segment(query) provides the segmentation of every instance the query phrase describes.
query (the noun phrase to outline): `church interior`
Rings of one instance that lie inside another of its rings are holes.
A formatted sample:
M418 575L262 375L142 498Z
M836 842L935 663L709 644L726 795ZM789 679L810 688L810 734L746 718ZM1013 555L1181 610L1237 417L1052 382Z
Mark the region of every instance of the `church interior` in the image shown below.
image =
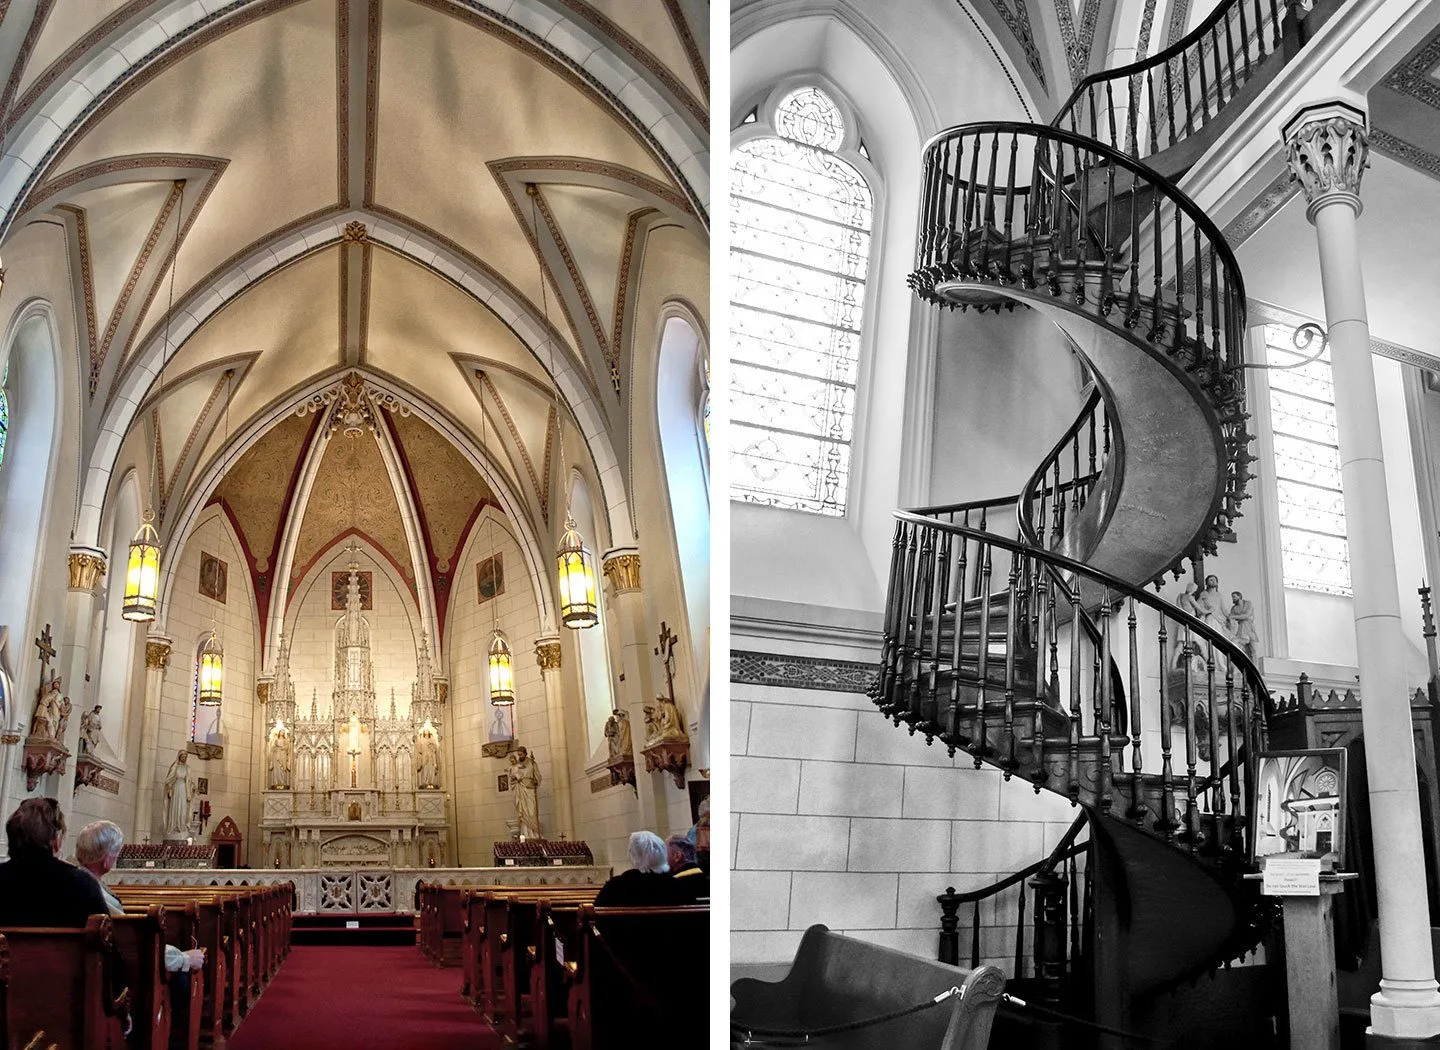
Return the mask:
M491 1046L554 1021L574 1046L603 1045L634 1004L602 991L606 962L561 974L564 952L539 953L541 979L577 984L581 1015L572 1025L563 988L545 1005L502 1009L498 962L472 934L461 905L568 903L576 953L588 927L574 922L609 876L634 864L633 832L690 838L690 864L709 849L709 11L705 2L594 0L13 0L0 11L0 678L0 807L7 816L31 800L57 799L69 836L103 820L124 836L105 881L126 909L112 923L123 952L156 904L210 950L185 1032L178 995L144 1045L355 1046L347 1011L385 1018L385 995L437 1003L417 1035L389 1016L370 1045ZM9 1047L61 1022L39 1016L60 940L39 945L9 936ZM699 940L698 963L667 979L704 986L708 891L673 920ZM321 989L340 971L367 976L313 1014L296 981ZM606 927L617 952L653 937L653 917L638 925ZM388 954L360 964L312 954L351 947ZM121 1045L77 1028L67 1047Z
M1437 750L1440 700L1431 587L1440 571L1440 343L1433 317L1440 173L1440 5L1422 0L901 0L731 4L729 310L731 1031L736 1042L843 1029L854 1046L1405 1048L1440 1041Z

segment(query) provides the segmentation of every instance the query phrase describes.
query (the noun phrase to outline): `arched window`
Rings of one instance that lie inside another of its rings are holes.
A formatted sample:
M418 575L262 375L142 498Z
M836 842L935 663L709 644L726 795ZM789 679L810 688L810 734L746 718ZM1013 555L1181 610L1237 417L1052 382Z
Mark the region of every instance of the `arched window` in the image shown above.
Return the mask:
M9 390L9 364L7 360L4 370L3 377L0 377L0 465L3 467L10 421Z
M785 93L778 103L745 123L745 136L732 152L732 321L731 365L732 499L839 516L845 514L848 496L857 379L874 206L872 189L855 161L865 157L857 128L833 98L816 86L803 86Z
M606 747L604 727L616 705L611 681L606 630L606 601L598 602L598 621L594 626L575 631L579 661L580 679L584 695L584 708L587 739L592 754ZM573 477L570 510L587 544L599 546L595 512L587 483L577 473Z
M658 361L657 404L661 450L668 499L673 526L693 662L699 676L708 663L709 605L709 554L708 417L708 355L694 327L681 317L670 317L663 327Z

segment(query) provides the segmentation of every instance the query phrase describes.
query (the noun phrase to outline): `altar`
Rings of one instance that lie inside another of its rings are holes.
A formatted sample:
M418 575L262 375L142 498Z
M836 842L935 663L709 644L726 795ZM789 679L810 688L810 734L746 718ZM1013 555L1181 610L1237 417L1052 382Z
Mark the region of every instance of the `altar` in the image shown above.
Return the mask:
M266 779L261 820L261 853L254 860L268 868L375 867L398 868L446 864L450 852L449 825L440 759L448 681L434 673L426 640L422 634L408 702L398 705L393 684L387 710L378 709L369 623L363 612L358 564L352 556L346 586L345 610L335 625L331 695L323 702L316 691L305 710L297 701L290 673L290 641L282 637L267 702Z
M292 884L296 892L296 914L414 913L417 883L428 881L456 887L509 887L602 885L611 875L610 867L559 865L550 867L427 868L400 867L396 868L344 867L259 870L241 869L177 870L147 869L117 869L104 877L107 884L174 886L218 885L250 886Z

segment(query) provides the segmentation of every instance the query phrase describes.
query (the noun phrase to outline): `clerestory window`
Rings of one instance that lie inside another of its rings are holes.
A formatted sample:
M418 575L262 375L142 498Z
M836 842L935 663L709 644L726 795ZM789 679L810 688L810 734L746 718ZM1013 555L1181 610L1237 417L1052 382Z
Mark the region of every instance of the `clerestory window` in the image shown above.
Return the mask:
M849 493L857 380L874 207L873 192L863 173L843 154L858 157L859 135L833 98L814 85L787 92L769 113L760 113L748 126L769 124L769 134L747 136L732 152L731 499L837 516L845 515Z
M1352 594L1330 355L1328 348L1316 360L1294 368L1275 368L1269 372L1270 404L1278 494L1283 578L1286 587L1348 596ZM1266 361L1273 366L1287 366L1302 360L1314 353L1314 348L1296 348L1289 327L1270 323L1265 326Z

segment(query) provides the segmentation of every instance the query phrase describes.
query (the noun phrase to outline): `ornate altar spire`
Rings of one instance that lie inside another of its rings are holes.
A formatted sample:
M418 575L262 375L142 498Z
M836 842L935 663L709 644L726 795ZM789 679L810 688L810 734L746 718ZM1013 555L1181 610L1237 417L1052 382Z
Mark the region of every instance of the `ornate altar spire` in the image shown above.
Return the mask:
M367 721L375 717L375 699L371 653L369 624L362 611L363 605L359 573L358 548L352 544L348 549L350 556L346 595L346 610L337 624L335 635L334 691L332 695L333 712L336 718L347 718L353 714Z

